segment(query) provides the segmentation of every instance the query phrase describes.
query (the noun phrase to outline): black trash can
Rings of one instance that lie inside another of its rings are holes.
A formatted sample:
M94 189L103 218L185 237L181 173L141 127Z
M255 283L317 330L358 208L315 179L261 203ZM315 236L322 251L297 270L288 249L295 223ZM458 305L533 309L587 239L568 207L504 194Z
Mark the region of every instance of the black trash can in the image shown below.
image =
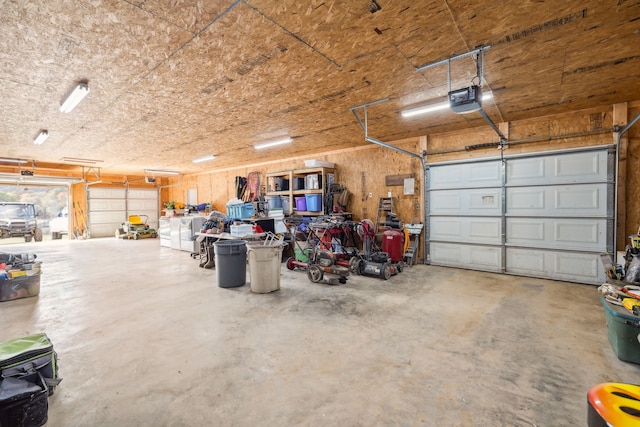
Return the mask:
M218 286L224 288L229 288L243 286L246 282L246 271L247 249L246 242L242 240L220 240L213 243L215 256L216 276Z

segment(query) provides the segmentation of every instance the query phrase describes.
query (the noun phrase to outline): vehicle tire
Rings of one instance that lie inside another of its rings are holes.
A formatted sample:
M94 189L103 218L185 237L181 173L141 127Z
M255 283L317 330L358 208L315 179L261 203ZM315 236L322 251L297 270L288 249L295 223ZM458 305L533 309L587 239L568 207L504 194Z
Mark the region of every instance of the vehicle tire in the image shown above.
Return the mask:
M42 229L40 228L36 228L35 230L34 239L36 242L40 242L43 240L43 236Z
M152 238L157 238L158 236L158 234L154 232L153 234L152 232Z
M24 236L25 242L31 242L33 236L30 234L28 234Z
M307 274L308 277L311 282L316 283L320 282L323 278L323 271L316 265L311 265L308 267Z
M382 278L385 280L388 280L391 276L392 275L391 270L391 266L387 264L387 265L384 266L382 274Z
M355 274L360 274L360 264L361 260L357 257L353 257L349 262L349 269L350 273Z
M139 238L139 234L137 233L135 233L133 234L134 240L138 240Z
M294 259L293 257L289 257L286 261L286 267L290 270L294 270L295 268Z

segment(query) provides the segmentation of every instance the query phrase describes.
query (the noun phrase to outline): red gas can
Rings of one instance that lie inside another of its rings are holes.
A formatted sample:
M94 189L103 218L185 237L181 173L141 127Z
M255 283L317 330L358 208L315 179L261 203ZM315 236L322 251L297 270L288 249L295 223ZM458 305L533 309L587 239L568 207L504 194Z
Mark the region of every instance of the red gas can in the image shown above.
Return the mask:
M388 254L391 261L395 263L403 260L404 234L402 231L395 229L388 229L383 232L382 250Z

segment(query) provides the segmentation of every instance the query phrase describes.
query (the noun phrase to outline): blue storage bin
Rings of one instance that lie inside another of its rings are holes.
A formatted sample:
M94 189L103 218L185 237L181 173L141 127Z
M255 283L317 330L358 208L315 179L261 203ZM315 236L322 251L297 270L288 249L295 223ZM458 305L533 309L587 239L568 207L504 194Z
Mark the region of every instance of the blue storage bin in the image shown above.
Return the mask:
M268 204L268 208L271 209L278 208L282 208L282 199L281 197L276 195L277 196L266 196L266 200Z
M254 213L253 203L243 203L245 204L229 205L226 206L227 210L227 215L234 219L247 219L252 217Z
M322 195L320 194L306 194L305 197L306 201L306 205L307 211L314 212L318 212L322 210Z

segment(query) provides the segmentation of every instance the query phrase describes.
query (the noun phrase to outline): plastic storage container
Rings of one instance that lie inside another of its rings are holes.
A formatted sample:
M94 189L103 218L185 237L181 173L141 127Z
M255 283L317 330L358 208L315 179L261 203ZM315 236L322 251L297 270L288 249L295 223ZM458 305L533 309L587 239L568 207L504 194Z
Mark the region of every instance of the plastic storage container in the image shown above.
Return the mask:
M322 176L319 174L310 174L306 176L306 182L305 189L318 189L322 188Z
M245 204L228 205L226 206L227 210L227 215L234 219L247 219L252 217L254 213L254 208L252 203L243 203Z
M272 178L271 190L274 191L284 191L289 189L289 180L285 178Z
M265 196L266 200L268 204L268 208L270 209L277 208L282 208L282 200L281 196Z
M246 282L246 269L247 249L246 242L241 240L219 240L213 244L214 248L216 271L216 278L219 287L228 288L243 286Z
M6 301L35 296L39 295L40 289L40 270L38 265L38 270L26 270L26 275L14 278L15 279L0 279L0 301ZM34 275L31 271L37 271Z
M637 364L640 364L640 316L635 316L624 308L607 302L601 294L600 298L604 307L608 333L608 339L617 357L621 360Z
M281 206L285 214L288 214L290 211L290 200L289 196L280 196L281 198Z
M304 161L305 167L311 168L312 167L321 167L334 168L335 164L331 162L323 161L313 159L311 160L306 160Z
M250 279L250 287L252 292L259 293L269 293L280 289L280 279L281 275L280 266L280 262L283 248L282 244L263 245L264 242L250 242L247 244Z
M253 228L251 224L242 224L238 225L231 225L230 228L230 232L232 235L239 236L243 236L254 233L253 232Z
M306 202L306 207L308 211L313 212L318 212L322 210L322 195L320 194L307 194L306 196L305 194Z
M296 209L296 210L301 211L305 211L307 210L306 197L295 197Z
M293 184L293 190L300 190L305 189L305 178L303 177L295 177L294 176L292 186Z

